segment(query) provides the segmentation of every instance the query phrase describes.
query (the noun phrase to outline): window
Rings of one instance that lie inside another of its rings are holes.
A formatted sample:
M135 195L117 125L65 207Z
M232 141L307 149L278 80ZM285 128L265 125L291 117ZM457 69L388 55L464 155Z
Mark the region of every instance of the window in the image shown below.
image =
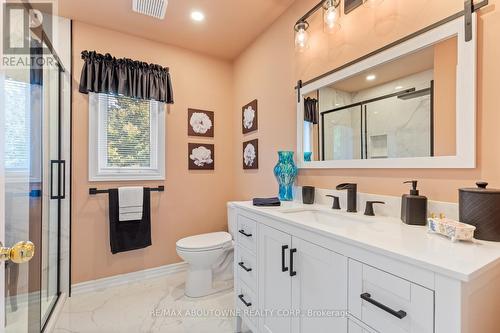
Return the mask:
M19 172L28 173L30 168L30 108L29 104L30 88L29 83L6 79L4 88L5 96L5 139L4 143L5 155L4 166L7 171L12 173Z
M164 161L165 119L163 103L152 101L135 99L122 96L91 93L89 101L89 181L135 180L161 180L165 179Z

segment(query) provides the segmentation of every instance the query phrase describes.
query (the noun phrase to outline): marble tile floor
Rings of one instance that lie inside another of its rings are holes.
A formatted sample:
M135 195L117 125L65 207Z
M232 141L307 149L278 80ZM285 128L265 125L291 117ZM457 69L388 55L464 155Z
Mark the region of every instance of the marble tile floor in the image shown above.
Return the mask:
M234 319L231 312L234 308L233 290L231 290L198 299L187 298L184 294L184 287L185 273L179 273L168 276L110 288L100 291L76 295L68 298L58 319L54 333L131 333L154 332L177 333L227 333L234 332Z

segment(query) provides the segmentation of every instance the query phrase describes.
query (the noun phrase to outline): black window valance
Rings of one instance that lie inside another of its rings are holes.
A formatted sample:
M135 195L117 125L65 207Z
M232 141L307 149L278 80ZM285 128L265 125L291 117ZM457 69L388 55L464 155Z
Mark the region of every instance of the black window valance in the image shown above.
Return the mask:
M81 74L79 91L86 94L90 92L112 94L116 94L139 99L154 100L170 104L173 104L173 91L169 69L155 64L150 64L125 58L118 59L108 54L103 55L93 51L83 51L81 54L84 64Z
M318 117L319 119L318 110L318 103L317 99L316 99L308 97L304 99L304 120L313 124L318 124Z

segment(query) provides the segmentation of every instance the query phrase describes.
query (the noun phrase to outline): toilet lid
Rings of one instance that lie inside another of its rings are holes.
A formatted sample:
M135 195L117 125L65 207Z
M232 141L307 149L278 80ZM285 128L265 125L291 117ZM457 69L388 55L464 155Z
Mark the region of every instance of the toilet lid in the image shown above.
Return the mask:
M233 240L230 234L226 232L216 232L210 233L197 235L184 238L177 241L176 246L181 249L195 251L207 250L220 248Z

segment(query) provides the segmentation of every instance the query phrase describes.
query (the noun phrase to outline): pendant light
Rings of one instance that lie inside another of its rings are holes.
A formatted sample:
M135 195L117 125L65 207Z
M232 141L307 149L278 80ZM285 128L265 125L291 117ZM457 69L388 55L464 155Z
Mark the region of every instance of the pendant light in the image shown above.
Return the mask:
M323 10L323 22L324 32L329 33L334 33L340 29L341 4L342 0L322 0L318 3L300 18L298 20L294 26L295 36L295 46L297 51L302 52L309 48L309 35L308 31L309 25L307 21L312 15L321 10ZM385 0L351 0L349 5L345 4L347 0L344 0L344 4L349 11L351 11L362 5L369 7L375 7L381 4Z
M309 29L309 25L306 21L302 21L297 23L294 28L295 32L295 44L297 51L302 52L308 48L309 46L309 34L307 31L308 27Z
M323 13L324 31L328 33L334 33L340 29L340 25L339 21L340 15L340 0L326 0L323 4Z

